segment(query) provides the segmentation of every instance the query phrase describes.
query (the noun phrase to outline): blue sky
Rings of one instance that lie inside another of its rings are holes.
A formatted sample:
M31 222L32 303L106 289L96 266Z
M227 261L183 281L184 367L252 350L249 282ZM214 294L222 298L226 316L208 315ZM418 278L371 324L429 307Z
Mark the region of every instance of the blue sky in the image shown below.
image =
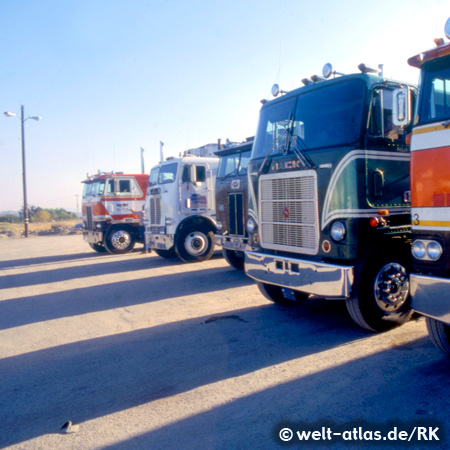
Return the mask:
M27 164L28 204L48 208L63 207L74 211L81 200L82 181L87 172L108 171L140 172L140 147L145 148L145 172L159 162L159 140L164 142L165 156L175 156L183 150L226 139L239 141L255 134L261 98L270 98L271 85L275 83L288 90L300 86L300 79L321 71L323 65L329 61L339 72L354 73L359 63L384 64L386 76L417 83L419 73L406 65L407 58L433 46L434 37L443 37L444 23L450 15L450 0L314 0L228 0L222 3L211 0L63 0L0 0L1 111L20 113L20 104L25 106L25 116L42 116L40 123L30 120L25 123ZM0 119L0 211L20 209L23 203L20 131L20 120L2 115Z

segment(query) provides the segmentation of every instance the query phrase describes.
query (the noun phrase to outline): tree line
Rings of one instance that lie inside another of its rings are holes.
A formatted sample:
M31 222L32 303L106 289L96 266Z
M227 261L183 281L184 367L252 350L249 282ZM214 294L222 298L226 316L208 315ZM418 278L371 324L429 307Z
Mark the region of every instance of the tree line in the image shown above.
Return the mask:
M30 222L44 222L57 221L72 220L77 219L77 215L62 208L57 208L53 209L31 206L28 208L29 218ZM14 214L6 214L0 215L0 222L14 223L18 223L23 222L24 214L24 208L18 212L18 215Z

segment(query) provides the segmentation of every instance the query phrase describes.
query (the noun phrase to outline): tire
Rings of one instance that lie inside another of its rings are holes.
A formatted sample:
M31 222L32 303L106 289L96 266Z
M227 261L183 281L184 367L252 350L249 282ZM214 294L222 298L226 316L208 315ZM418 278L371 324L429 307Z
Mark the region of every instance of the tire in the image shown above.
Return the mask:
M245 260L244 254L245 253L236 251L223 248L222 247L222 252L223 256L228 263L230 265L234 268L238 270L244 270L244 266Z
M166 259L169 259L177 257L177 255L175 251L175 247L173 246L172 248L168 250L158 249L153 249L153 250L157 255Z
M409 272L406 264L400 256L394 256L375 259L366 263L366 267L362 271L356 290L350 299L346 300L347 309L352 319L361 327L374 332L383 332L401 325L409 320L413 313L410 307L409 284Z
M92 244L94 243L89 243L90 247L95 251L99 253L105 253L107 251L105 247L102 244L98 243Z
M176 239L175 250L179 258L185 262L197 262L204 261L210 258L214 252L215 242L214 234L212 230L202 225L194 226L192 225L182 229Z
M108 230L105 237L104 244L108 252L112 254L123 254L131 252L135 246L136 240L134 233L127 227L123 227L119 226L117 227L113 227Z
M431 318L426 317L426 322L428 331L431 339L434 345L442 352L448 356L450 356L450 326Z
M283 287L273 285L265 283L260 282L256 282L258 288L263 296L269 300L275 303L289 306L293 306L304 300L310 296L308 294L297 291L292 290L288 290L291 295L293 292L293 297L289 298L285 295L283 295Z

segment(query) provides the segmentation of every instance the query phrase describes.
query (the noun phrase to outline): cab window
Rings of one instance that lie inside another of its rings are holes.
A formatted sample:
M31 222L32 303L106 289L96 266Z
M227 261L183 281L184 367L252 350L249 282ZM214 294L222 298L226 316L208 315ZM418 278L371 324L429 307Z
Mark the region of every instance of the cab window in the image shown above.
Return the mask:
M119 181L118 179L118 184L117 189L118 187L118 193L131 193L131 180L127 179L120 179Z
M196 182L205 182L206 180L206 168L205 166L201 166L195 165L196 175ZM182 182L186 183L191 181L190 178L190 169L191 165L184 165L182 175Z
M402 134L399 126L394 125L393 120L393 113L392 109L393 103L393 90L389 89L378 89L373 92L371 112L369 127L369 132L373 137L384 138L394 140L398 139Z
M419 113L419 122L424 123L442 120L446 120L450 118L450 75L449 58L444 58L431 62L425 66L424 79L421 96L421 103Z

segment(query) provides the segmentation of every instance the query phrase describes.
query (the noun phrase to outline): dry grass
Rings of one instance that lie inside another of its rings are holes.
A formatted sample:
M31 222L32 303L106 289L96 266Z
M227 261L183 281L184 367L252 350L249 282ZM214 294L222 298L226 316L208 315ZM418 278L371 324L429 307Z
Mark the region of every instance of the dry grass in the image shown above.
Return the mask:
M71 232L74 225L80 222L78 219L74 220L55 222L37 223L39 222L29 223L28 229L30 235L68 234ZM22 236L24 232L24 223L16 223L12 224L10 223L0 222L0 236L5 237L18 238Z

